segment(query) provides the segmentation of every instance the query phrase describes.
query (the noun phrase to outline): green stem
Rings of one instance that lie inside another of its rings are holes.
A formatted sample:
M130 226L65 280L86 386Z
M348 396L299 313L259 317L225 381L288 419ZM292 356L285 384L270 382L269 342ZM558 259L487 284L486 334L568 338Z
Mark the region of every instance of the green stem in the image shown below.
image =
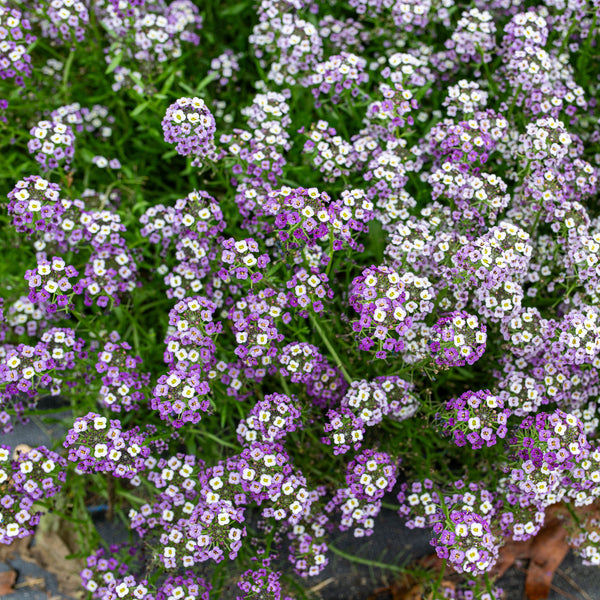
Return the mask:
M71 68L74 59L75 53L73 50L69 52L69 55L65 64L63 72L63 76L61 86L61 91L63 95L67 96L67 86Z
M566 502L565 505L567 508L573 520L578 527L583 530L578 516L569 502Z
M139 505L145 504L147 501L128 491L123 489L118 489L118 495L130 501L131 503Z
M447 563L447 559L443 559L442 567L434 585L435 585L431 596L432 600L435 600L438 591L444 576L446 568Z
M512 116L512 115L517 99L518 96L522 90L523 85L519 83L519 85L516 91L515 91L513 99L510 107L508 113L509 117Z
M280 381L285 394L289 397L291 396L288 384L287 383L287 382L281 373L279 374L280 378Z
M211 440L220 445L230 448L234 450L239 451L239 447L213 434L208 432L195 429L189 429L188 431L205 437Z
M313 326L319 334L323 342L335 360L338 367L339 368L348 384L351 384L353 380L349 375L337 353L318 322L315 318L313 314L309 312L309 318Z
M334 242L334 236L333 231L330 230L329 238L330 238L329 258L329 262L326 269L326 273L327 277L329 277L333 262L333 258L334 248L333 250Z
M335 554L352 562L382 569L384 569L399 573L404 573L405 569L399 566L354 556L346 553L342 551L330 544L328 544L328 548Z

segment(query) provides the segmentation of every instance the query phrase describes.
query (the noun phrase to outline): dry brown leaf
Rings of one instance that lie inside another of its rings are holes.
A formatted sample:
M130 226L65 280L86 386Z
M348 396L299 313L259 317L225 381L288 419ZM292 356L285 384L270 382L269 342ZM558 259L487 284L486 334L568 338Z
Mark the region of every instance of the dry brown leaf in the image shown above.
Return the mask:
M28 452L33 449L32 448L32 447L26 444L22 443L23 444L19 444L13 448L12 455L13 459L17 459L20 455Z
M13 570L8 570L6 571L0 572L0 597L13 593L15 591L14 587L17 577L17 572Z
M501 577L518 559L529 559L531 551L532 539L522 542L509 541L500 548L499 557L490 574L492 577L497 578Z
M563 526L564 519L567 515L565 507L559 503L548 508L546 512L546 523L535 537L524 542L509 541L500 549L499 558L490 575L494 578L500 577L519 559L527 559L529 563L527 570L525 589L529 600L542 600L548 597L551 587L554 574L564 558L568 550L568 546L566 542L567 533Z
M422 585L419 584L414 586L400 594L393 593L392 596L393 600L423 600L423 596L424 590Z
M34 538L35 543L30 549L29 554L36 563L51 573L57 576L59 591L66 595L76 598L84 595L79 574L84 567L82 559L67 559L66 557L78 551L74 536L74 530L72 526L52 513L47 513L42 517Z
M41 577L26 576L24 580L15 585L15 588L20 589L18 588L31 587L39 588L41 589L45 587L45 578Z
M555 571L560 565L568 552L569 547L566 541L567 533L559 519L552 519L534 538L531 547L530 560L525 583L525 591L530 600L545 600L549 595Z
M32 540L32 536L28 536L28 537L17 539L10 544L6 545L4 544L0 544L0 562L6 562L18 555L26 559L29 555L28 547Z
M442 581L438 590L438 593L443 595L446 589L450 590L455 593L456 589L456 585L453 581L443 580ZM425 600L433 600L433 592L434 591L430 592ZM454 597L454 594L450 593L447 597ZM435 596L438 597L440 596Z

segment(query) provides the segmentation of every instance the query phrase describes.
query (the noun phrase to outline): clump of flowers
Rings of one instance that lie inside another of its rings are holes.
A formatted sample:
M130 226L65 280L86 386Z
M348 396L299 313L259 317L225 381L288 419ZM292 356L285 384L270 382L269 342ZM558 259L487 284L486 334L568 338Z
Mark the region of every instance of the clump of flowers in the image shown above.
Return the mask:
M44 171L56 168L63 162L65 166L69 165L74 154L74 148L75 136L71 128L66 124L60 121L53 121L43 120L30 130L31 138L28 144L28 149L31 154L35 154L35 157L42 167Z
M282 598L280 581L281 573L276 571L271 570L267 565L257 569L250 569L244 572L237 584L242 593L242 596L237 596L238 600L248 600L257 599L268 594L268 597L274 600L279 600ZM288 600L287 595L283 600Z
M149 454L150 450L148 446L144 445L145 435L141 434L135 430L123 431L119 420L110 421L96 413L91 412L83 417L76 419L63 444L69 450L67 460L76 463L77 469L81 472L108 472L116 476L130 479L137 475L144 467L144 460Z
M362 452L347 464L346 481L349 488L356 497L373 501L382 498L386 492L390 492L395 484L397 473L397 463L387 454L369 449Z
M315 105L320 106L319 97L324 96L330 96L333 103L337 104L344 95L350 98L358 96L361 84L369 80L369 75L365 72L366 60L351 53L343 53L329 57L325 62L317 64L310 75L306 78L304 85L311 88L312 93L317 101Z
M452 510L444 522L439 524L439 537L433 539L437 555L441 558L448 559L457 572L477 574L484 573L498 560L498 548L496 540L491 532L489 524L485 518L475 512L460 510Z
M456 366L470 365L480 359L484 353L487 339L486 326L480 323L477 317L469 314L465 311L456 311L440 318L432 327L429 345L430 351L435 364L444 369Z
M57 257L52 257L51 261L44 260L38 261L37 269L27 271L25 277L31 290L28 297L31 302L38 303L49 303L44 306L48 312L53 312L58 309L68 307L70 303L70 299L73 294L73 284L68 280L78 276L77 270L72 265L66 265L64 259Z
M302 268L289 279L286 285L289 289L288 296L290 306L299 308L298 315L307 319L309 314L309 309L315 313L321 313L324 309L323 299L331 299L333 296L333 291L329 285L329 277L324 273L311 273Z
M445 408L447 412L443 416L448 431L452 433L453 440L459 447L468 443L474 450L482 448L484 444L488 447L495 445L499 439L504 439L508 433L507 422L512 410L504 407L504 403L501 398L492 394L487 389L476 392L467 391L459 397L448 401Z
M228 595L222 573L234 573L233 597L288 599L284 560L301 578L321 574L329 559L328 536L342 531L358 539L372 535L396 485L400 519L410 528L427 529L439 559L456 573L450 589L442 572L422 594L464 600L499 600L493 571L502 544L534 539L557 510L582 560L598 564L600 484L600 219L598 215L600 135L595 67L600 61L597 17L586 3L551 0L537 7L504 0L456 6L449 0L353 0L315 4L312 0L231 1L205 11L194 0L0 0L0 116L6 215L0 219L0 431L8 432L28 421L61 420L51 447L0 449L0 544L36 533L41 508L89 524L88 499L109 498L109 507L123 512L135 540L100 551L88 527L81 528L84 588L96 600L187 600Z
M215 119L203 100L197 97L182 97L169 107L162 122L165 142L176 145L176 151L183 156L192 155L197 156L202 155L212 148L216 128Z
M60 200L60 187L37 175L32 175L18 182L15 187L8 195L9 202L8 211L13 217L13 224L17 231L31 235L35 232L51 231L55 229L55 219L61 216L64 210Z
M247 418L240 421L237 428L238 440L242 443L251 443L255 441L272 442L283 439L289 433L297 429L300 425L301 411L295 406L298 402L297 398L275 393L265 396L264 400L257 402L250 412Z
M0 482L3 486L0 498L0 513L3 517L0 523L0 543L9 544L18 539L34 534L35 526L39 523L41 512L33 510L34 498L24 491L20 492L11 485L10 478L12 469L8 466L11 456L10 447L2 445L0 449Z
M353 323L353 329L359 338L359 349L368 351L374 349L377 358L385 358L390 352L400 352L404 346L403 337L412 322L404 305L406 300L405 285L397 272L386 265L369 267L359 276L353 280L349 299L351 305L359 315L359 319Z
M159 411L160 419L169 421L177 428L188 422L195 423L199 422L203 413L209 412L211 408L208 395L210 391L209 383L204 379L199 371L192 371L188 372L180 369L173 369L166 375L161 375L157 381L150 404L151 409Z
M352 448L356 451L361 447L365 429L365 422L359 417L355 416L353 412L347 408L343 408L339 411L331 410L327 413L328 422L324 425L324 431L327 435L322 440L324 444L333 445L333 455L344 454Z
M31 57L27 52L27 47L35 41L36 37L31 33L32 27L30 21L21 10L5 5L0 8L0 42L2 46L0 50L0 79L13 79L16 86L22 88L25 84L25 78L29 78L32 74Z
M45 37L66 42L82 42L85 38L86 28L89 23L89 14L88 9L84 2L80 1L58 0L50 0L41 4L41 11L48 21L42 21L42 28Z
M17 456L12 465L13 472L12 479L12 484L16 490L26 494L34 500L52 497L59 493L66 480L66 470L67 462L62 456L42 446L25 451L17 452Z
M260 270L267 266L270 261L269 255L261 252L258 242L251 238L236 241L233 237L222 241L223 250L220 257L222 267L218 272L218 276L227 282L234 278L243 281L250 279L251 283L256 283L264 278Z
M264 206L266 214L275 216L274 225L279 231L279 238L286 248L302 248L305 244L314 245L329 234L329 224L331 217L329 210L330 197L324 192L320 192L315 188L299 188L293 189L285 187L272 192Z

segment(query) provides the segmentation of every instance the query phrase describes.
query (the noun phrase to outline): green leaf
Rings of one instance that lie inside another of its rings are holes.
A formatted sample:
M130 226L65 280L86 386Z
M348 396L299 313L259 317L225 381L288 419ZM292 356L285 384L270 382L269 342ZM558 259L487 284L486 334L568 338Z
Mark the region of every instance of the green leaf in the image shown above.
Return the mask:
M161 90L161 95L165 95L171 88L175 80L176 74L176 72L173 72L167 79L164 84Z
M183 82L179 82L179 86L191 95L195 96L199 94L199 92L203 90L207 85L217 78L217 73L206 75L195 88L193 88Z
M221 17L227 16L231 16L236 15L242 12L246 8L251 4L246 0L230 7L220 12Z
M130 114L132 117L136 116L140 114L147 108L150 103L150 101L145 101L137 106Z
M123 51L121 51L113 58L111 62L108 66L105 71L105 74L109 74L113 72L120 64L122 60L123 56Z

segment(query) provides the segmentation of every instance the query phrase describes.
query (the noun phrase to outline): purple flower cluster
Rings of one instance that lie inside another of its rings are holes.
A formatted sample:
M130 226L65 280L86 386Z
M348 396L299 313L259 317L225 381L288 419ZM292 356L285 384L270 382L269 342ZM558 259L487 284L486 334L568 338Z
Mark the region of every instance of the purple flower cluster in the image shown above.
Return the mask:
M357 452L361 446L365 431L365 424L363 420L355 415L352 411L346 408L342 408L338 411L333 409L327 412L327 421L324 427L325 437L321 440L324 444L333 446L333 451L334 455L344 454L349 451L351 447Z
M210 389L208 382L204 380L200 371L185 371L176 368L170 371L168 375L161 375L158 379L153 391L153 396L150 401L150 406L153 410L157 410L161 419L169 421L175 427L180 427L186 422L195 423L200 421L202 413L210 412L211 408L208 396Z
M13 217L13 224L18 232L30 235L34 232L53 232L60 221L60 217L64 211L60 196L60 187L37 175L32 175L18 182L15 187L8 195L8 211Z
M63 0L52 0L41 5L41 13L48 19L41 22L44 36L54 40L61 40L67 43L72 42L82 42L85 38L86 28L89 23L89 14L88 9L85 3L81 1Z
M375 519L380 512L382 504L381 499L374 499L367 497L363 494L357 496L351 488L339 488L332 499L325 508L327 512L332 512L336 509L340 511L341 515L339 527L340 531L345 531L352 530L354 537L358 538L371 536L374 530Z
M433 539L432 543L435 547L437 555L441 558L448 559L453 568L459 573L481 574L486 572L494 565L498 558L498 546L495 538L486 519L475 512L460 510L452 510L444 523L437 523L439 537Z
M293 342L281 348L278 354L279 372L285 377L289 377L293 383L307 383L319 375L320 364L324 360L317 346L304 342Z
M282 600L282 594L280 579L282 577L280 572L274 571L264 566L257 569L250 569L245 571L242 575L237 585L243 594L241 596L237 596L237 600L252 600L267 597L273 600ZM289 597L285 596L283 600L289 600Z
M123 242L119 243L109 242L95 247L87 264L84 272L84 276L78 283L77 292L83 291L86 306L96 305L103 308L107 307L111 302L115 307L121 303L121 296L134 290L139 284L137 277L137 266L130 250Z
M511 410L504 407L504 403L501 397L493 395L487 389L476 392L467 391L459 397L446 402L446 412L443 416L447 430L452 432L454 443L459 446L469 445L475 450L482 448L484 444L488 447L495 445L499 439L504 439L508 433L507 424L508 418L511 414Z
M444 369L457 366L471 365L482 357L485 351L487 337L485 325L481 324L475 315L471 315L464 311L456 311L440 318L431 329L429 346L432 357L436 365Z
M70 126L67 125L61 121L52 121L44 120L39 122L30 131L31 138L28 143L28 149L31 154L35 154L36 161L39 162L43 170L46 171L57 167L64 162L65 167L68 167L74 154L74 148L75 136Z
M325 307L322 300L333 298L334 293L329 284L329 278L325 273L309 272L305 269L299 269L295 274L289 278L285 286L290 290L288 293L289 305L297 310L298 317L308 318L310 309L310 313L321 313Z
M251 444L256 441L263 442L274 442L282 439L289 433L297 429L300 425L301 411L294 405L299 402L294 396L290 397L283 394L274 393L266 396L263 401L258 401L250 411L246 419L240 420L237 429L238 440L243 444Z
M22 344L8 348L0 363L0 380L5 386L6 393L11 394L25 393L31 398L35 398L40 390L50 386L53 380L49 373L54 367L54 362L45 343L40 342L34 346Z
M34 303L44 303L46 311L51 313L59 309L68 308L74 292L72 283L68 280L78 275L77 269L70 265L66 265L64 259L57 257L52 257L50 261L44 259L38 261L37 268L26 272L25 277L30 287L29 300Z
M388 414L389 410L387 395L378 381L369 382L365 380L353 381L343 397L340 404L343 408L351 411L357 417L363 421L366 426L374 426L378 424L382 421L383 416Z
M162 583L156 594L156 600L179 600L183 598L196 598L199 600L209 600L209 595L212 588L211 584L190 571L186 571L183 575L169 575L166 580Z
M144 460L150 453L150 448L144 444L146 436L135 429L124 431L119 420L109 421L96 413L91 412L86 415L75 420L65 439L63 446L68 449L68 460L77 463L77 470L82 473L95 472L107 472L116 477L131 479L144 469Z
M396 481L398 461L393 459L386 453L368 449L355 456L353 460L349 462L346 468L346 482L353 495L359 499L366 499L370 501L381 499L386 492L390 492L394 486Z
M0 494L0 511L3 517L0 523L0 543L8 545L17 539L23 538L33 534L36 526L39 522L41 513L34 510L34 504L39 483L34 476L25 480L33 483L26 488L32 490L33 496L22 485L20 491L16 488L11 478L16 466L19 473L18 465L9 465L11 457L10 446L0 446L0 483L2 487ZM53 478L50 477L48 488L51 492L55 490ZM51 473L54 469L54 465L48 464Z
M330 197L324 192L320 192L315 188L292 188L284 187L271 193L264 205L265 214L275 216L274 225L279 232L280 239L287 249L301 248L305 245L314 245L321 239L329 235L332 216L329 209L330 203Z
M508 471L510 475L509 489L522 492L530 499L538 502L543 506L547 506L559 500L565 492L563 477L577 469L579 464L587 459L590 452L590 445L584 433L581 421L573 415L558 409L551 413L538 412L535 417L529 416L524 419L515 435L509 440L514 453L513 466ZM585 469L578 475L585 479Z
M386 416L397 421L402 421L415 415L419 408L420 404L420 400L414 395L414 384L397 376L392 375L388 376L380 376L375 378L374 382L378 384L386 395Z
M440 522L443 515L439 493L433 489L433 482L427 479L410 483L402 483L397 498L400 505L399 514L405 520L405 524L409 529L431 527L436 523Z
M265 268L270 262L269 254L261 253L259 243L252 238L243 239L237 241L233 238L228 238L221 242L223 250L220 257L222 268L218 271L218 275L223 281L228 282L233 278L241 281L245 281L249 279L253 283L257 283L263 279L263 274L260 270Z
M1 80L13 79L16 86L21 87L25 86L25 79L32 76L31 57L27 52L27 47L37 39L31 32L32 28L30 21L21 10L4 5L0 9L0 41L2 45L0 52L0 76Z
M410 326L411 320L404 305L406 300L405 286L398 272L385 265L369 267L363 270L362 274L353 280L350 292L349 300L350 304L359 315L359 319L353 323L353 330L360 340L359 349L367 351L374 349L377 358L385 358L389 353L401 351L404 344L403 337Z
M139 373L139 366L142 362L141 357L132 354L130 345L125 342L118 343L119 337L116 332L112 332L110 341L106 342L97 355L98 359L95 366L96 370L101 376L101 386L99 392L100 396L99 401L100 405L114 412L137 410L146 398L142 388L148 384L150 376L148 373Z
M600 318L600 222L595 205L598 195L598 104L590 71L598 61L596 17L580 1L524 7L504 0L459 6L445 0L354 0L316 4L307 0L258 0L246 51L229 48L213 19L251 16L245 3L206 13L212 29L200 46L201 10L193 0L50 0L25 8L0 7L0 123L6 131L6 165L24 173L8 195L7 261L22 255L33 267L19 279L28 296L8 276L0 303L0 429L33 415L41 395L61 395L71 402L74 421L58 454L42 447L13 454L0 447L0 543L32 534L39 519L36 502L64 504L71 477L105 476L122 502L131 502L128 518L136 545L93 553L81 577L95 599L179 600L218 595L198 574L238 559L240 598L284 597L285 580L273 568L284 546L295 571L304 577L320 574L327 563L327 535L338 529L358 538L369 536L403 465L408 481L399 485L399 514L409 528L429 528L436 554L467 580L441 592L446 598L492 600L502 592L483 584L506 540L527 541L539 533L551 506L561 501L583 517L569 525L573 544L590 564L600 564L600 533L594 509L600 497ZM160 118L167 149L145 148L135 138L169 96ZM96 86L107 105L82 106L77 100ZM100 56L110 83L88 69Z
M16 458L13 462L12 467L13 472L12 479L12 484L17 491L27 495L35 500L47 499L59 493L66 480L66 470L67 462L63 457L43 446L42 446L21 452L15 449Z
M312 163L322 173L325 182L332 183L342 176L348 176L353 163L352 145L338 134L335 128L330 126L327 121L320 120L312 124L308 131L301 129L299 133L304 133L307 137L303 147L303 153L309 156ZM362 190L356 190L362 194Z
M213 145L216 128L215 119L203 100L197 97L190 98L182 97L168 108L162 123L165 141L172 144L176 144L176 151L183 156L191 155L200 156L206 153Z
M369 78L366 68L366 60L351 53L330 56L325 62L316 64L302 84L310 88L315 98L315 106L319 107L321 103L319 99L322 96L329 96L334 104L339 103L342 97L351 98L357 97L360 91L360 85L367 82Z

